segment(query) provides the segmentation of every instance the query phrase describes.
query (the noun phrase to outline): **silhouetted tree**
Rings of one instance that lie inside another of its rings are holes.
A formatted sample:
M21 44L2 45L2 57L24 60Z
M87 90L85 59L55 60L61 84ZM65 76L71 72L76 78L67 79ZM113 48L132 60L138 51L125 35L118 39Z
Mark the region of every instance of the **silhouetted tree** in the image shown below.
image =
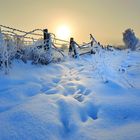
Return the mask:
M136 49L137 42L138 44L138 39L135 35L134 31L133 30L129 28L130 29L125 30L125 32L123 34L123 40L127 48L131 48L129 49L134 50Z

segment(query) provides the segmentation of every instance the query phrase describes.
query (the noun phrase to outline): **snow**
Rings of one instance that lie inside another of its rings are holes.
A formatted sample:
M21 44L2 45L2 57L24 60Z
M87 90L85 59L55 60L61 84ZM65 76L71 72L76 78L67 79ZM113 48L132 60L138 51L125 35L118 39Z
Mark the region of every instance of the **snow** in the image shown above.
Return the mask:
M130 51L126 50L118 51L120 50L109 51L100 49L95 55L83 55L78 59L66 58L64 62L50 64L46 66L38 65L33 65L29 62L25 64L19 60L15 60L11 67L9 75L4 75L2 71L0 71L0 140L68 140L140 140L140 89L140 51Z

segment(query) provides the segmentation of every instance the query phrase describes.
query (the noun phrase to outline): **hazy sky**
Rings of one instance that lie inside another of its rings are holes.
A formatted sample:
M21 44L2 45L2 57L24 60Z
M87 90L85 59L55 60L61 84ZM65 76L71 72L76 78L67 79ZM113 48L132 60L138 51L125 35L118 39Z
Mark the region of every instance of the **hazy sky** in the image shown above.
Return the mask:
M0 0L0 24L6 25L25 30L31 30L35 28L48 28L50 32L56 33L58 27L64 24L70 27L73 37L80 43L89 41L89 33L93 34L97 40L104 44L118 44L122 43L122 32L127 28L133 28L137 36L140 37L140 0Z

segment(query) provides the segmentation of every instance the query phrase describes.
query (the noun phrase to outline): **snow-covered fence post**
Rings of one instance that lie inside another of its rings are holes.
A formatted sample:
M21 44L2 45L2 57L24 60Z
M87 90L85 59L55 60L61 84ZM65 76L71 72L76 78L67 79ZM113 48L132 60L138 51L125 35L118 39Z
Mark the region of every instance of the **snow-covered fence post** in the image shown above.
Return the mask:
M49 32L48 34L48 29L44 29L43 31L44 35L44 50L46 50L46 51L50 49L51 45L50 44L51 37Z
M47 46L47 41L49 38L48 33L48 29L44 29L43 31L44 37L44 50L46 50Z
M46 63L50 63L52 60L52 42L51 35L52 34L48 33L48 29L44 29L43 31L44 35L44 49L46 53L46 55L44 56L46 60Z
M70 38L69 51L69 55L70 55L74 57L75 58L79 57L79 55L78 51L77 46L79 46L74 40L74 38ZM72 55L72 51L74 54Z

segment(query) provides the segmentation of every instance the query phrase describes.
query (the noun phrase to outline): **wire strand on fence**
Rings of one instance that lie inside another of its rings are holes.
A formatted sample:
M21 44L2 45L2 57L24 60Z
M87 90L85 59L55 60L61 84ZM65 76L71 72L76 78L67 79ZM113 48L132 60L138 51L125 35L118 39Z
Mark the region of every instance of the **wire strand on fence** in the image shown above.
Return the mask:
M11 31L2 30L2 34L13 37L21 38L28 39L36 41L39 40L32 37L25 37L27 36L24 37L20 36L17 34ZM4 32L5 32L5 33L4 34ZM6 32L7 32L7 33L6 34Z
M0 27L6 28L11 30L16 31L18 32L27 34L28 32L21 30L9 27L8 26L0 25ZM43 36L42 34L31 33L32 35Z

